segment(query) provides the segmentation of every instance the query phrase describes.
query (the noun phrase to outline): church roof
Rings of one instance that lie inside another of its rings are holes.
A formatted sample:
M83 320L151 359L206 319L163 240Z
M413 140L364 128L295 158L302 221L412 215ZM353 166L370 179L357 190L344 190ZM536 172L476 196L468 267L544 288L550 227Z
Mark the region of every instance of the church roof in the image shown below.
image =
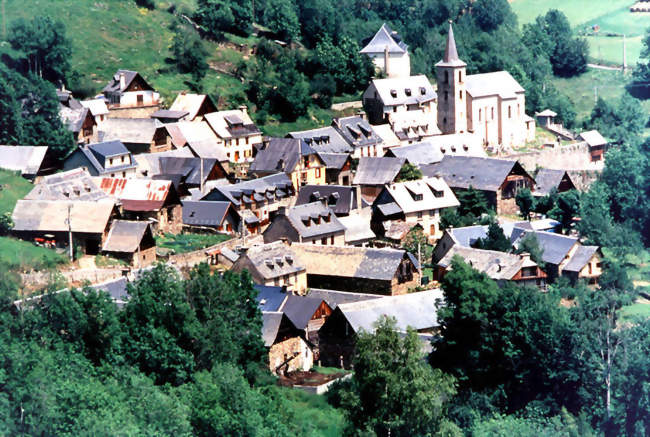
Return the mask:
M466 63L461 60L458 55L455 39L451 22L450 21L449 29L444 56L442 61L436 64L436 66L449 67L459 67L466 66Z
M396 33L393 31L384 23L379 30L365 47L359 52L364 54L379 53L384 53L384 51L387 47L389 53L403 54L407 52L407 46Z
M497 71L488 73L469 75L466 76L466 92L474 98L497 95L503 99L514 99L518 93L525 93L524 88L506 71Z

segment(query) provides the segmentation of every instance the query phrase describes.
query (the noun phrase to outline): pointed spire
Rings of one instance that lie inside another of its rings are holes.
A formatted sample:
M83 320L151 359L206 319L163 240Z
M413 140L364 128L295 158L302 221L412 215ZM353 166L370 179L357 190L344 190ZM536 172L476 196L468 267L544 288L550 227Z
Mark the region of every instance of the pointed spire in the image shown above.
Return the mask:
M443 62L448 63L460 60L459 59L455 41L452 25L452 20L449 20L449 30Z

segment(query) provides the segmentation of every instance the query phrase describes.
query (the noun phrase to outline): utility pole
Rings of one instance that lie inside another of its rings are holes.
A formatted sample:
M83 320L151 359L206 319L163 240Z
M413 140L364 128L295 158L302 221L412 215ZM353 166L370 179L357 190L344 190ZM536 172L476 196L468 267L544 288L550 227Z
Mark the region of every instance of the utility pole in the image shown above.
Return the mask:
M422 271L421 252L421 244L418 240L418 271L419 273L418 286L421 286L422 284Z
M73 241L72 234L71 217L71 213L72 203L68 203L67 213L68 211L67 218L68 229L69 239L69 254L71 262L75 261L74 260Z

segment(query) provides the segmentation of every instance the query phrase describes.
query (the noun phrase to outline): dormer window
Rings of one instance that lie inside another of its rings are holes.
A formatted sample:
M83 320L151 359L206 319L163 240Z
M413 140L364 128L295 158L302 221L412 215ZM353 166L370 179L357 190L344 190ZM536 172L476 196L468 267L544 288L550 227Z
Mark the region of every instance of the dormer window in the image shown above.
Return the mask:
M272 269L274 268L274 264L272 260L271 259L267 259L266 261L265 259L265 264L268 268Z
M397 96L397 91L395 89L391 89L390 92L391 97L396 98Z
M420 87L420 93L421 95L425 95L426 94L426 90L425 87Z
M407 88L403 91L405 91L406 96L411 96L411 89L409 88Z
M415 201L422 201L423 199L423 195L421 194L416 194L413 196Z
M195 211L191 211L189 216L192 217L196 216L195 215Z
M440 190L438 190L432 189L433 193L436 198L442 198L444 196L444 192Z

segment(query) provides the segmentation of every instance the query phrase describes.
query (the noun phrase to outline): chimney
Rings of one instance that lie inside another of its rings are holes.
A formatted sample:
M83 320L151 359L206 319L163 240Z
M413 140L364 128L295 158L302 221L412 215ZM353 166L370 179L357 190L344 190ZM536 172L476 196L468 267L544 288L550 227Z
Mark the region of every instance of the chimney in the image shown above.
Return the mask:
M288 246L291 246L291 241L286 236L282 236L281 238L280 236L280 240L284 245Z
M356 196L357 209L359 212L362 208L361 185L357 185L355 186Z
M388 45L386 45L384 49L384 62L385 72L387 77L390 77L389 66L389 52Z
M246 105L241 105L237 108L245 115L247 115L247 109L248 109Z
M119 73L120 89L121 91L125 89L126 88L125 77L124 73L122 72Z

